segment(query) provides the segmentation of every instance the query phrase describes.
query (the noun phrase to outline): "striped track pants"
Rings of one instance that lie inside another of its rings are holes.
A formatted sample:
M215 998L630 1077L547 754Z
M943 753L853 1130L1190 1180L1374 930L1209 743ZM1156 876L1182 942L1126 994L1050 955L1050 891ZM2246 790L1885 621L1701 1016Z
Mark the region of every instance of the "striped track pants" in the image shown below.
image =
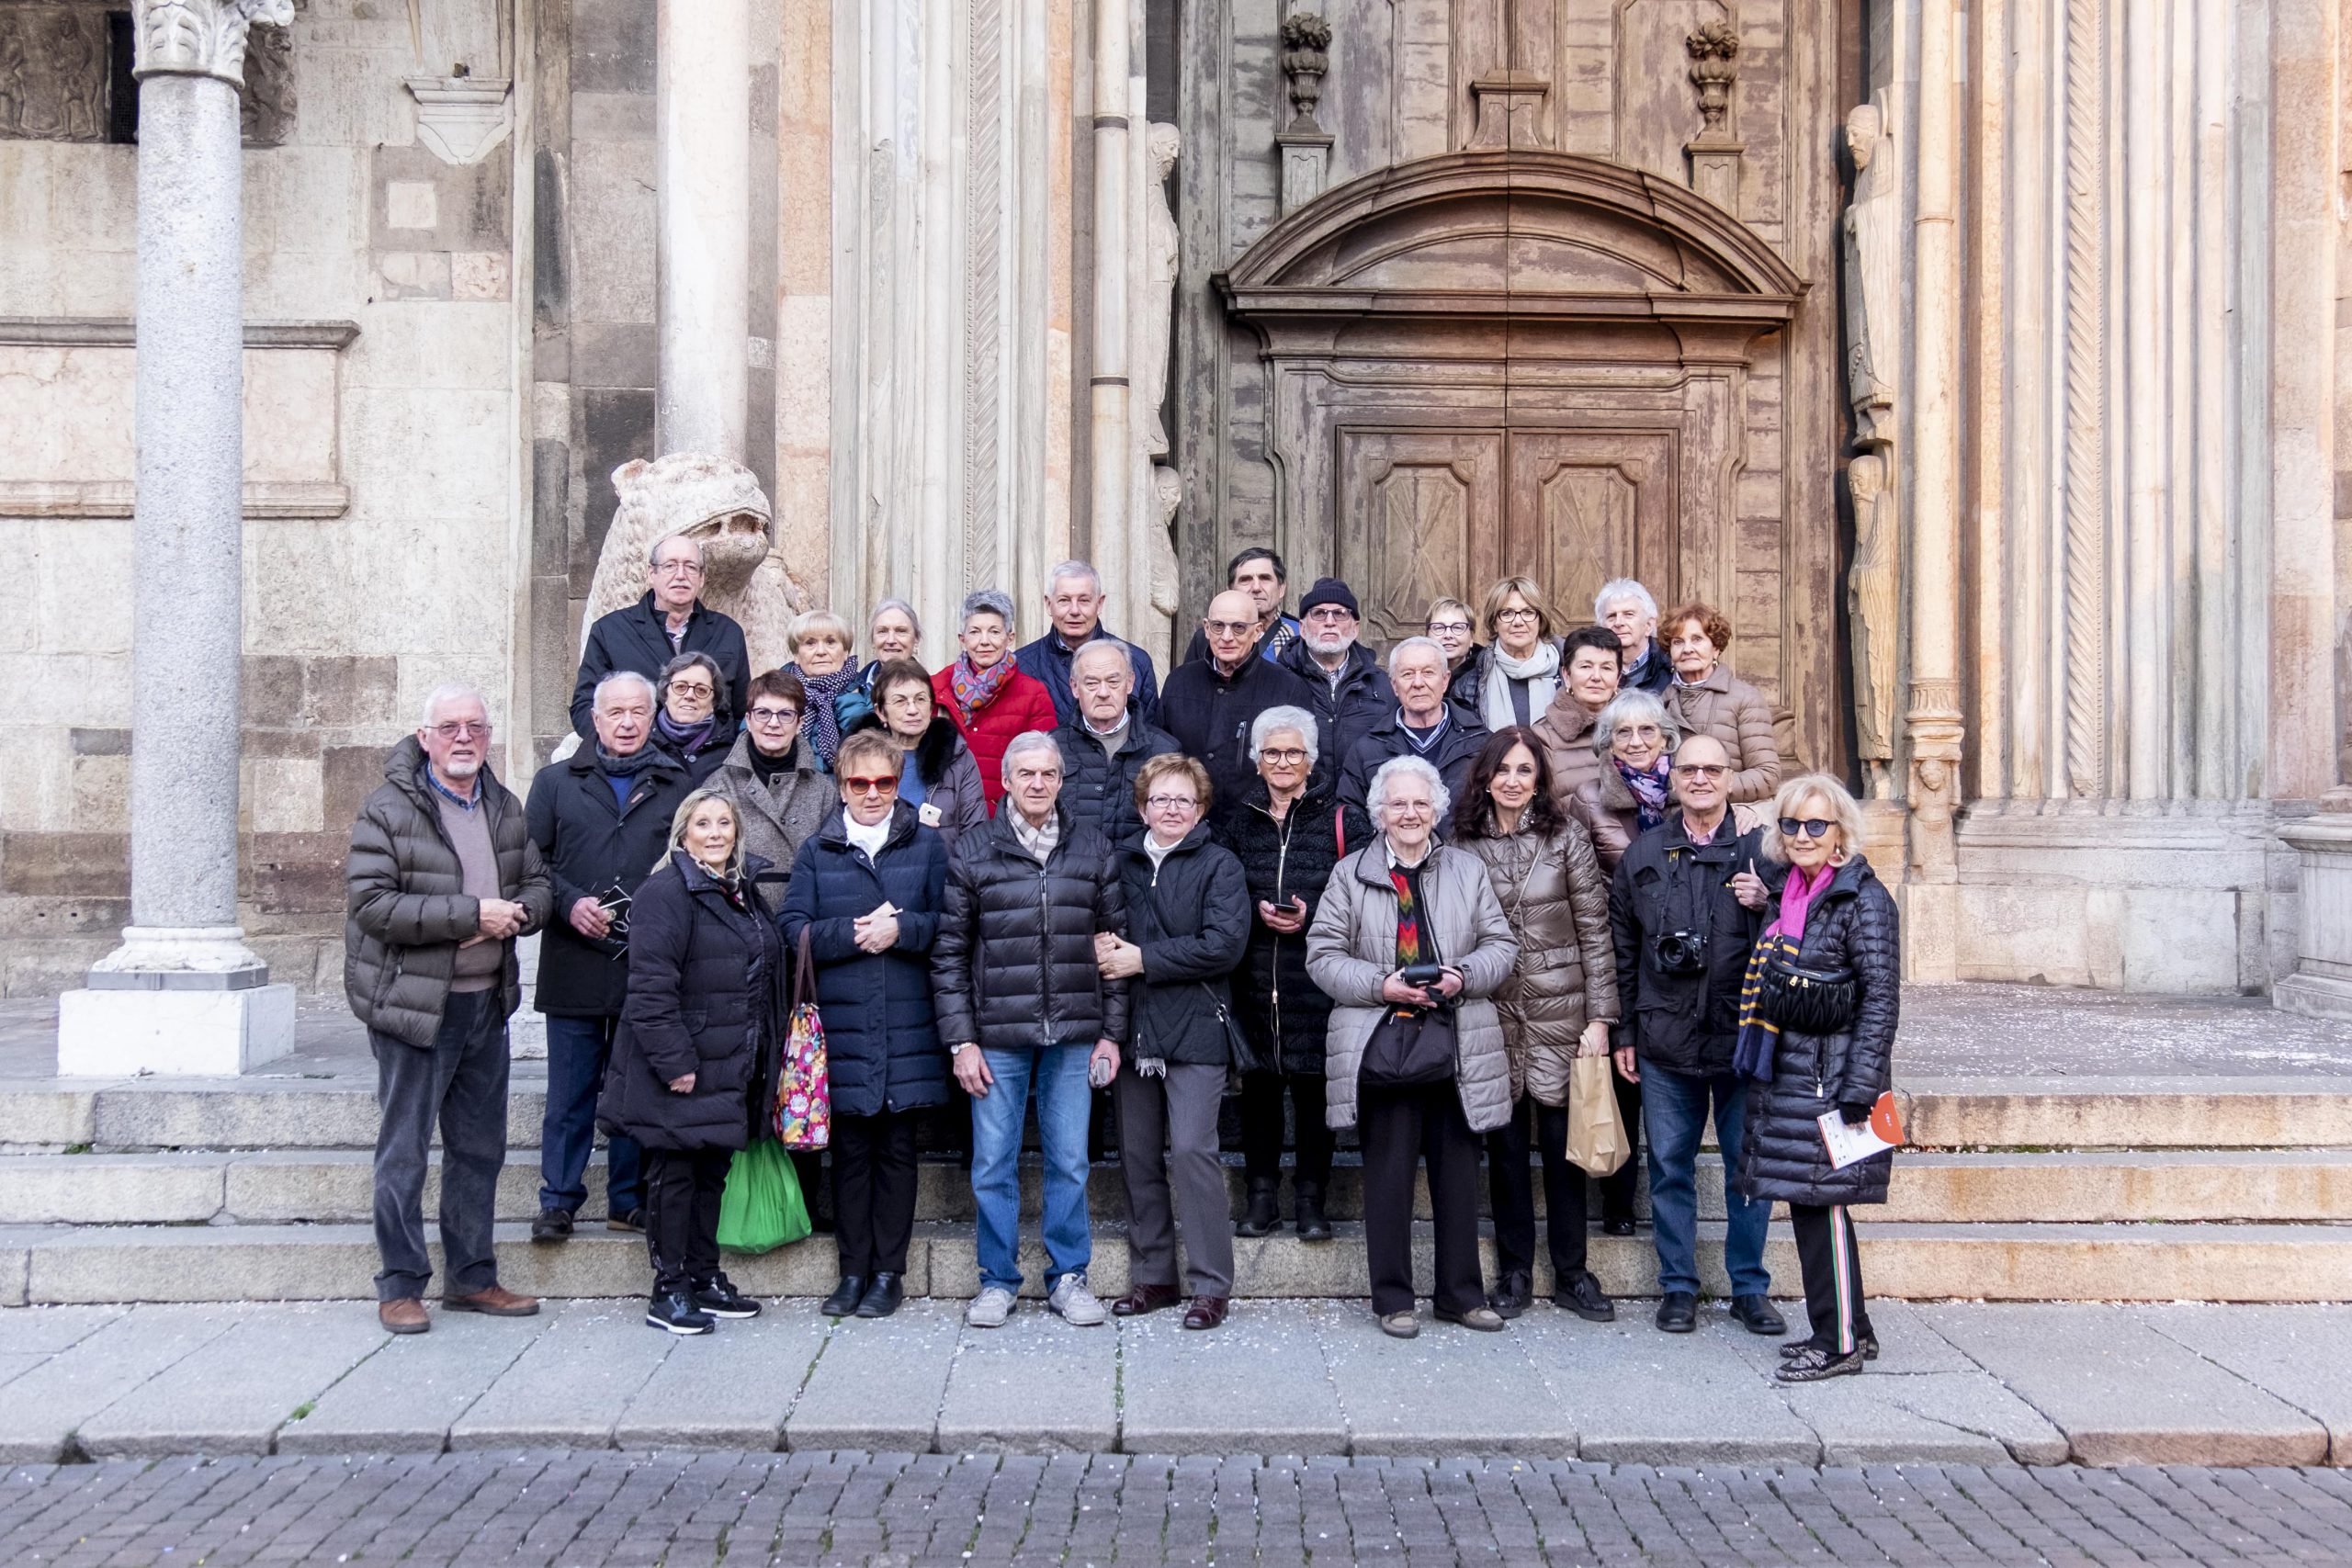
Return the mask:
M1869 1328L1854 1229L1847 1207L1790 1204L1790 1215L1800 1262L1813 1343L1840 1355L1856 1349L1859 1335Z

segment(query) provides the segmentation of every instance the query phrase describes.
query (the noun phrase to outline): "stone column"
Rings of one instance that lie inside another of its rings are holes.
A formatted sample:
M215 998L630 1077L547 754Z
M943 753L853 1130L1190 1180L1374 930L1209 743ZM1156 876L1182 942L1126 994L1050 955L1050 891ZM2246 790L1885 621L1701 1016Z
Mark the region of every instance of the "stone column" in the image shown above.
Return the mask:
M1135 618L1129 601L1131 540L1127 507L1131 473L1128 274L1129 266L1130 9L1128 0L1093 0L1092 371L1090 381L1091 464L1090 553L1106 590L1105 622L1119 635L1132 636Z
M743 462L748 388L750 227L750 27L748 0L661 0L657 18L657 307L660 358L656 436L660 453L699 452Z
M140 84L136 324L136 481L133 584L131 918L121 945L92 968L86 988L61 998L60 1070L65 1074L233 1073L292 1049L293 987L272 985L237 923L242 560L243 347L240 101L247 30L251 22L291 23L292 0L138 0L133 72Z

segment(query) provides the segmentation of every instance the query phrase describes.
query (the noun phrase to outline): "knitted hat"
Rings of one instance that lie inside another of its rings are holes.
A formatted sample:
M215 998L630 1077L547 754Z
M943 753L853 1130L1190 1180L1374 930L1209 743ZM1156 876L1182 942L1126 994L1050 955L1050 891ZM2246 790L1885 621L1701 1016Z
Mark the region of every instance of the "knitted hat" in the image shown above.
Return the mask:
M1317 581L1301 601L1299 613L1302 618L1320 605L1336 604L1345 609L1351 616L1360 618L1360 610L1356 597L1346 584L1338 579L1326 577Z

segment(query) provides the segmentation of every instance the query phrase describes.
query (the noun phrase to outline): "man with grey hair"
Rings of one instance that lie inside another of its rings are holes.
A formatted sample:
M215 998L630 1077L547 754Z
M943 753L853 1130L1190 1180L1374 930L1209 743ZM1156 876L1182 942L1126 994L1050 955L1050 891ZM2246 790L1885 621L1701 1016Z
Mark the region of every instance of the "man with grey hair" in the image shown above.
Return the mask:
M1044 636L1016 649L1017 667L1044 684L1054 702L1057 727L1068 728L1080 723L1080 704L1073 697L1071 664L1076 649L1099 640L1125 649L1131 668L1130 696L1136 718L1148 725L1157 721L1159 692L1153 662L1148 651L1115 637L1102 626L1099 616L1105 598L1099 573L1088 562L1074 559L1062 562L1051 569L1044 602L1052 626Z
M630 670L605 676L593 694L594 742L537 772L528 791L527 823L553 885L555 912L542 942L535 1002L548 1021L548 1085L541 1140L542 1183L533 1240L550 1243L567 1240L587 1195L585 1179L594 1132L597 1101L627 993L628 908L637 887L666 856L673 815L693 787L684 764L652 742L655 693L649 679ZM607 1224L611 1229L641 1232L643 1195L639 1146L617 1134L608 1140Z
M1594 603L1594 620L1617 635L1622 649L1623 669L1620 683L1623 688L1656 693L1666 690L1675 676L1666 650L1655 637L1660 613L1654 596L1640 581L1627 577L1606 581L1597 592Z
M729 731L741 723L747 707L750 663L743 630L734 619L702 604L703 568L701 545L686 535L672 535L656 541L650 553L648 592L636 604L607 614L592 625L585 639L571 706L572 725L584 742L594 739L592 713L594 694L604 678L616 671L631 671L652 681L680 653L702 652L714 659L723 674L717 698L717 723Z
M953 852L931 962L938 1037L949 1045L956 1078L970 1097L979 1292L966 1313L967 1325L1001 1327L1013 1312L1022 1278L1017 1260L1020 1199L1019 1156L1028 1102L1035 1098L1045 1176L1043 1225L1049 1309L1077 1326L1101 1325L1108 1314L1086 1285L1091 1239L1086 1196L1091 1089L1114 1078L1128 1030L1128 981L1102 977L1096 960L1096 933L1126 934L1126 908L1118 861L1101 834L1074 819L1061 803L1062 754L1052 735L1032 730L1011 739L1002 759L1004 803L985 828L960 835Z
M1449 792L1457 795L1466 786L1470 769L1490 731L1474 715L1446 703L1448 666L1442 647L1425 636L1400 640L1389 652L1388 671L1398 705L1389 716L1372 728L1351 750L1340 770L1339 789L1341 800L1369 813L1369 785L1382 765L1393 758L1409 755L1421 758L1437 770Z
M1174 739L1140 717L1131 699L1134 668L1114 639L1102 638L1079 646L1069 660L1069 683L1080 710L1076 721L1064 723L1053 732L1064 762L1063 806L1074 818L1102 833L1115 851L1139 841L1146 829L1134 795L1134 782L1145 763L1152 757L1182 750Z
M382 1268L376 1277L380 1324L393 1334L424 1333L430 1325L422 1300L432 1273L420 1205L435 1125L445 1145L439 1221L446 1273L444 1310L528 1316L538 1304L498 1285L492 1236L497 1179L504 1163L509 1065L505 1025L521 1000L515 940L547 924L553 905L550 884L518 801L490 772L491 728L481 694L468 685L442 685L427 697L417 730L388 754L383 783L363 802L353 829L346 874L345 998L367 1030L378 1067L380 1119L374 1166L374 1225Z

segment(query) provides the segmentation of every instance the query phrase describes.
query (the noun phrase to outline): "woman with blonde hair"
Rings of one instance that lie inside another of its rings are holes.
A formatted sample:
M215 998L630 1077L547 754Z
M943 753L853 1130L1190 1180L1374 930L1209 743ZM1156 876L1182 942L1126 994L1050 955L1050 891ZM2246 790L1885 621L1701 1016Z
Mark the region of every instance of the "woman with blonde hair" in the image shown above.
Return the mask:
M787 634L788 662L780 668L800 679L806 694L802 732L822 768L830 773L842 734L857 724L871 710L865 699L861 671L853 660L853 633L845 619L829 609L804 611L791 622ZM846 705L837 701L847 696Z
M1849 1125L1864 1122L1891 1083L1891 1059L1899 1010L1899 918L1894 900L1863 857L1863 822L1857 802L1837 779L1808 773L1781 785L1760 839L1770 920L1755 948L1743 993L1735 1071L1752 1080L1739 1175L1741 1191L1753 1201L1788 1203L1804 1279L1811 1337L1783 1348L1782 1382L1808 1382L1860 1372L1879 1348L1863 1303L1859 1250L1848 1210L1853 1204L1884 1202L1891 1164L1890 1150L1833 1168L1821 1122L1831 1115Z
M1487 594L1479 622L1487 640L1455 668L1447 698L1457 710L1494 732L1513 726L1532 726L1543 718L1562 686L1564 659L1561 639L1554 634L1558 621L1533 579L1516 574L1498 581Z

